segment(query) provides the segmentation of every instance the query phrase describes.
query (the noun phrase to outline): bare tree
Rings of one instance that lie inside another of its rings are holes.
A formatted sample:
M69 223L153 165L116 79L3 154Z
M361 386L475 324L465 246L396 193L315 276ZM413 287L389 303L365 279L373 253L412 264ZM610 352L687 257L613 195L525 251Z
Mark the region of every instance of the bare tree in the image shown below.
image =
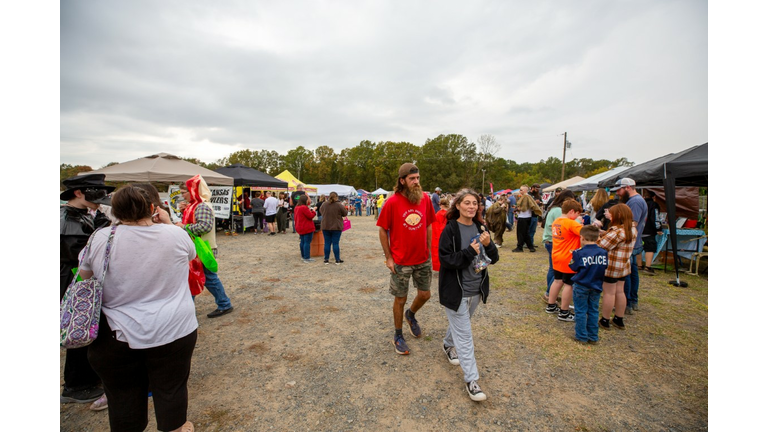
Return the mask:
M478 152L486 161L491 159L500 150L500 146L494 136L489 134L483 134L477 139Z

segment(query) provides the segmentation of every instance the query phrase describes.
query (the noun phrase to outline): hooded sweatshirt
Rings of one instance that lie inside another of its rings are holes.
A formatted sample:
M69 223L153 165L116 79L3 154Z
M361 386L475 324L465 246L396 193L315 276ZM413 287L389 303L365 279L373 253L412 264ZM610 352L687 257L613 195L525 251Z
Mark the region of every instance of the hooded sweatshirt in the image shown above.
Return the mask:
M207 240L212 250L216 251L217 247L215 233L215 218L213 210L210 204L211 193L205 181L200 175L196 175L185 183L190 194L191 201L184 211L182 218L182 222L189 231L205 240Z

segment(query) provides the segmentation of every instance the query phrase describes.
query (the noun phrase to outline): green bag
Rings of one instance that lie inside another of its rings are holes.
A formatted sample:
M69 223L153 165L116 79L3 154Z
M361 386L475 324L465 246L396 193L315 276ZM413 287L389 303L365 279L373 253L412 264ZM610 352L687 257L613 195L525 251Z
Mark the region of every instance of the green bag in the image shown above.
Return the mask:
M216 273L218 270L218 265L215 257L210 247L209 242L204 240L198 236L193 234L187 230L187 231L191 237L195 247L197 255L200 259L204 267L210 271Z

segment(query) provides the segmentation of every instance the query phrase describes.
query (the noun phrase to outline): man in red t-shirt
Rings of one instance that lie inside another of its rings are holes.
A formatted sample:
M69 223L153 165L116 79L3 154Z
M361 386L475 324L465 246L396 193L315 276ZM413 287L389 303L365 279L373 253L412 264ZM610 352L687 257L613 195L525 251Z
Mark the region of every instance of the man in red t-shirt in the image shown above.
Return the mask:
M429 196L420 188L420 177L418 168L413 163L405 163L399 169L395 192L381 209L377 222L380 240L386 259L386 266L391 271L390 292L395 297L393 307L395 334L393 342L397 354L408 355L409 351L402 334L403 316L407 321L412 335L418 339L423 334L414 315L431 296L430 288L432 275L430 255L430 249L432 230L431 225L435 220L435 213ZM417 290L417 294L408 310L404 311L411 275Z

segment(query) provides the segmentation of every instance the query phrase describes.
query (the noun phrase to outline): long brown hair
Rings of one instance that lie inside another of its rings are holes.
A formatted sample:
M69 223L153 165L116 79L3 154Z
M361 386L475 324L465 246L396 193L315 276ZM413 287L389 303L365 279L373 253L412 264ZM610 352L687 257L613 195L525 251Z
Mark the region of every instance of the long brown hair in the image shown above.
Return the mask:
M339 200L338 195L336 192L332 192L329 194L328 201L331 203L338 202Z
M596 212L610 199L605 189L600 188L597 192L593 198L591 199L589 203L594 211Z
M626 238L625 243L632 243L633 239L632 231L633 221L633 217L631 209L625 204L619 203L609 208L611 216L611 221L610 226L617 226L624 229Z
M447 211L446 216L446 220L455 220L459 218L460 214L458 209L458 205L462 202L464 198L469 195L473 196L477 199L478 203L478 209L473 219L475 222L483 223L481 212L481 198L478 193L471 189L466 188L461 190L456 194Z

